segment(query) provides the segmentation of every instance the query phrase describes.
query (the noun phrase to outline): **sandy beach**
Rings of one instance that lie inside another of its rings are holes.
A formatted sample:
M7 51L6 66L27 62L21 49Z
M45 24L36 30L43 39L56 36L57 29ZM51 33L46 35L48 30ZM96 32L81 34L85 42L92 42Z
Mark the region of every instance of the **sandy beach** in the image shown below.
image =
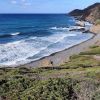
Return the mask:
M54 67L62 65L60 64L64 64L64 63L69 61L70 56L74 55L75 54L79 54L81 52L87 51L88 50L90 46L95 45L100 39L100 34L95 34L93 37L88 40L76 45L74 45L74 46L59 52L55 52L57 53L52 54L49 56L43 58L36 61L34 61L28 64L25 64L24 67L49 67L53 66Z

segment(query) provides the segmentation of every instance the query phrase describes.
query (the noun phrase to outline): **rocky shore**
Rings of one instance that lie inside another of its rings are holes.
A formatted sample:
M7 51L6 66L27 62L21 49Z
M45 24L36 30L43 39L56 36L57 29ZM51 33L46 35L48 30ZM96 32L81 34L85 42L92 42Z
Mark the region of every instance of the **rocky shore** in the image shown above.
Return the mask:
M100 33L100 3L96 3L82 10L78 9L76 9L70 12L69 15L73 16L77 19L81 21L78 22L79 25L84 26L84 21L87 21L93 24L94 25L90 28L90 32L95 33Z

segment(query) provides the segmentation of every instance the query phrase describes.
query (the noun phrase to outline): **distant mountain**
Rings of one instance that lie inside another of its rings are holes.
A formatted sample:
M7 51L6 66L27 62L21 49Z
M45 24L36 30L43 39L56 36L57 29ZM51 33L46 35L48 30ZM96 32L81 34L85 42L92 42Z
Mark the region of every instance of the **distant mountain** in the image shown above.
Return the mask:
M77 17L80 19L89 21L94 23L97 19L100 19L100 3L96 3L82 10L78 9L76 9L70 12L69 15Z

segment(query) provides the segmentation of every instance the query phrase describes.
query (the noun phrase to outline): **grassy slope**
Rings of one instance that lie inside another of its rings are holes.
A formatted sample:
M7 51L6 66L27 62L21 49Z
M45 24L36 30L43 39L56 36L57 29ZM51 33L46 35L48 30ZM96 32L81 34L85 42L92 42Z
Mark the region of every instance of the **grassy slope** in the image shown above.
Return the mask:
M36 69L32 68L31 69L27 68L4 68L0 69L0 93L1 99L6 100L84 100L100 100L100 95L99 97L100 91L100 61L95 60L93 57L93 55L99 55L100 53L100 47L96 46L92 46L90 51L85 52L78 55L73 55L71 58L70 62L66 63L63 65L62 65L60 69L55 69L51 68L51 69L40 68Z

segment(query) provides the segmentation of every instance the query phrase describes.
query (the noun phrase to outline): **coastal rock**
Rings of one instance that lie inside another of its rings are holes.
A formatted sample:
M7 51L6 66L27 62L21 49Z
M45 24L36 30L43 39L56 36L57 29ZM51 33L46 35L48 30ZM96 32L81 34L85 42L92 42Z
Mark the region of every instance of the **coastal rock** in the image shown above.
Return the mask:
M100 25L94 25L90 28L90 32L95 33L100 33Z
M77 9L72 11L72 12L69 13L69 15L76 17L78 17L79 20L84 20L88 21L92 23L96 23L94 22L98 19L100 19L100 3L96 3L82 10Z
M85 22L83 21L77 21L76 23L76 27L77 26L85 27Z
M69 30L70 31L85 31L85 28L78 28L80 29L76 28L77 29L74 28Z
M81 33L90 33L90 30L86 30Z

